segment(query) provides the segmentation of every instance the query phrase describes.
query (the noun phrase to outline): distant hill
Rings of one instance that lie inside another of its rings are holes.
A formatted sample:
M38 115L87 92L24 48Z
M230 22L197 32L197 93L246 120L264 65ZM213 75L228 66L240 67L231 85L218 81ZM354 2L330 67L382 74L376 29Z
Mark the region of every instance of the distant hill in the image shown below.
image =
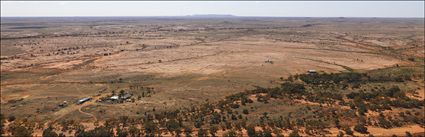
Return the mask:
M202 18L229 18L238 17L233 15L227 14L195 14L193 15L189 15L189 17Z

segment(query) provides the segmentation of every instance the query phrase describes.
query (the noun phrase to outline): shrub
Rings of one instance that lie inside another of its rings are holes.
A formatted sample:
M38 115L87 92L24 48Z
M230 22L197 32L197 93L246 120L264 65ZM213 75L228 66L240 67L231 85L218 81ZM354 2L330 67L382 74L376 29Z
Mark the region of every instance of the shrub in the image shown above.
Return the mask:
M349 135L353 135L353 132L350 127L344 127L344 129L345 133Z
M201 127L198 131L198 132L197 136L200 137L207 137L208 135L208 134L207 130L206 130L202 128Z
M293 130L289 135L289 137L301 137L299 134L297 129Z
M254 126L248 126L247 129L247 133L249 137L256 137L257 136Z
M32 129L27 128L21 125L11 125L10 128L10 134L11 132L12 136L21 137L31 137L33 132Z
M113 135L112 129L108 127L100 126L102 127L96 127L95 129L87 131L81 130L77 131L75 134L76 137L94 137L92 136L101 137L112 137Z
M237 137L237 135L236 131L232 130L229 131L223 134L225 135L222 136L227 137Z
M366 128L364 124L357 124L356 126L355 124L354 130L358 132L363 134L367 134L368 132L367 126Z
M11 115L8 117L8 121L11 122L15 120L17 118L15 116Z
M243 109L243 114L249 114L249 111L247 109Z
M52 127L48 127L50 128L47 128L43 131L42 136L45 137L58 137L58 134L57 133L53 131Z
M341 131L340 130L337 136L338 137L344 137L344 133Z
M292 94L303 94L305 92L305 88L303 84L293 83L286 82L281 85L283 91L284 89L284 91L289 93Z

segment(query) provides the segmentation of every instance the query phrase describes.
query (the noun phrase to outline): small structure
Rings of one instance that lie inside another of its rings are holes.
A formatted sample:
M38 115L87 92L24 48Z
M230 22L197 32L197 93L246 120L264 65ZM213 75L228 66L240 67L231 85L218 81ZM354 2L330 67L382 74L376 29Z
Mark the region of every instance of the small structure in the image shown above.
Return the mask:
M99 102L114 104L117 103L122 103L131 101L132 94L128 93L125 93L123 92L118 95L114 95L102 98L101 98Z
M119 98L119 96L115 95L116 96L111 96L110 99L113 100L118 100Z
M123 100L129 99L132 95L128 93L127 93L121 96L122 101Z
M269 56L266 56L267 60L266 59L265 63L273 64L274 62L274 60L273 62L271 58L273 57Z
M309 70L307 71L308 73L309 74L317 74L317 71L312 69L313 70Z
M93 98L87 97L82 99L81 99L77 101L77 105L78 103L79 105L84 103L92 99Z
M68 105L67 101L64 101L58 105L59 107L63 108L67 106Z
M269 59L264 62L267 63L273 64L274 62L271 60Z

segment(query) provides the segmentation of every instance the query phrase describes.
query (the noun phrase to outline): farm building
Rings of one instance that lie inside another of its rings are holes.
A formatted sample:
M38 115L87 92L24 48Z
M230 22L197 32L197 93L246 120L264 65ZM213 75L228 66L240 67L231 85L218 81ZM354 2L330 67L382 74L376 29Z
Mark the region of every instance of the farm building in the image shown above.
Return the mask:
M313 70L309 70L307 71L308 73L309 74L317 74L317 71L312 69Z
M116 96L111 96L110 99L113 100L118 100L119 98L119 96L115 95Z
M132 95L127 93L122 96L121 97L122 100L129 99Z
M93 98L87 97L82 99L81 99L77 101L77 104L82 104L92 99Z

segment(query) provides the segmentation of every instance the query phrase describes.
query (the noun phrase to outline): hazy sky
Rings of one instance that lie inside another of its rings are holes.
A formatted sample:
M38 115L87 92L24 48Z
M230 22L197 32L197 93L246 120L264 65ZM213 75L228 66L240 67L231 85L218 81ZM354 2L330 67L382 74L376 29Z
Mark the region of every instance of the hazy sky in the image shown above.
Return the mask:
M44 2L30 2L20 1L16 2L10 1L1 1L1 16L92 16L175 16L199 14L229 14L241 16L271 16L294 17L419 17L424 18L424 1L412 1L408 2L396 1L374 1L355 1L351 2L345 1L330 1L326 2L314 1L299 2L289 1L272 1L266 2L244 1L223 1L219 2L205 1L166 2L166 1L155 2L141 1L129 1L125 2L109 1L95 1L87 2L79 1L75 2L67 1L62 2L58 1Z

